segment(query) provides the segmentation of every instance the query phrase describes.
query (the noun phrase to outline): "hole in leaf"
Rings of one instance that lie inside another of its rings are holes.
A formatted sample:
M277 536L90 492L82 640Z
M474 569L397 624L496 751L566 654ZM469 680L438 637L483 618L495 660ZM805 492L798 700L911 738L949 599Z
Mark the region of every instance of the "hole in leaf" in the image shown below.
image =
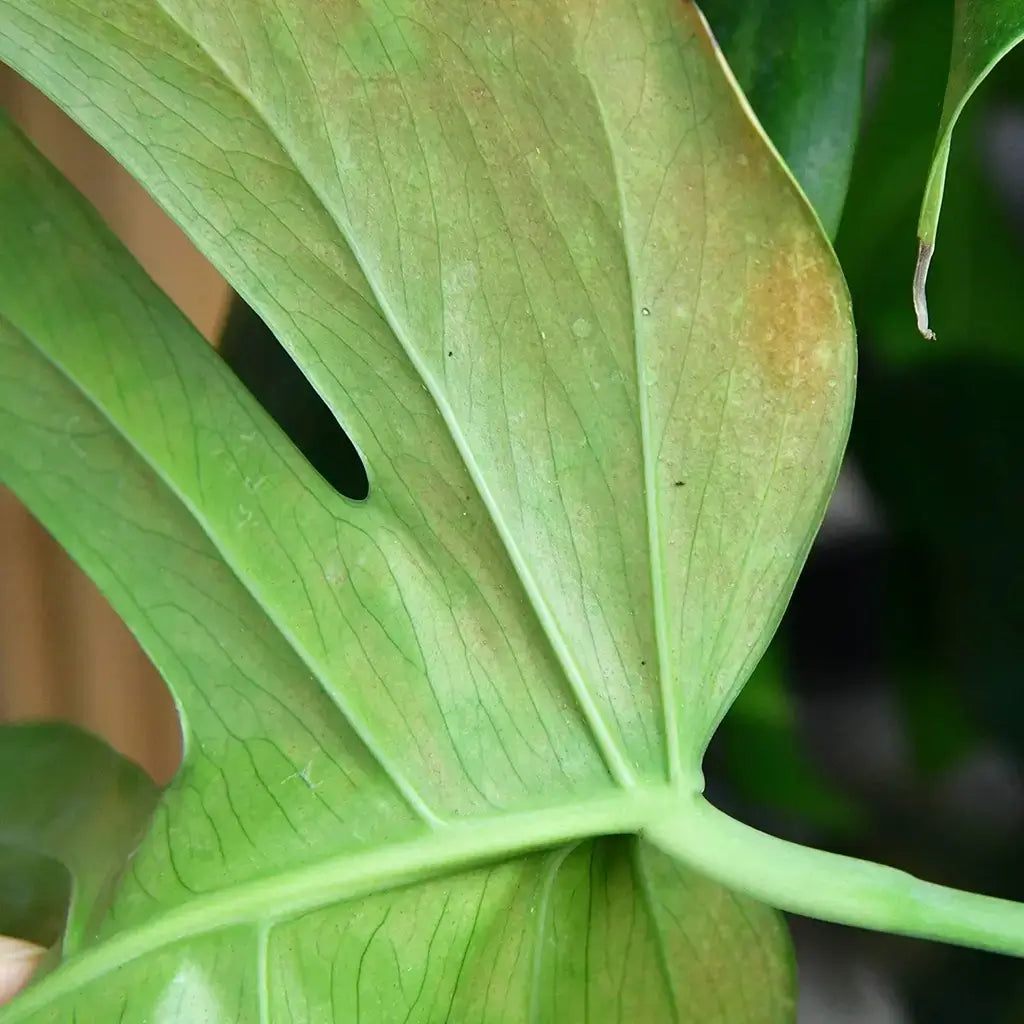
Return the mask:
M365 500L370 489L365 466L356 448L325 402L260 317L237 295L231 306L219 346L220 353L244 385L325 480L342 495L353 500Z

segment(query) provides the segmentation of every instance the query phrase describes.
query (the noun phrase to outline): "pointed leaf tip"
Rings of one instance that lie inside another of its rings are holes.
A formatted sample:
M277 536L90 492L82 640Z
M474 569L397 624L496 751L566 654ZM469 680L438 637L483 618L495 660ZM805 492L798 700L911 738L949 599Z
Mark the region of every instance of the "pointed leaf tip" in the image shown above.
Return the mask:
M914 300L919 330L928 340L935 337L928 327L927 308L924 296L924 284L934 244L942 202L953 130L967 102L999 61L1024 38L1024 5L1018 0L1000 3L968 0L956 3L950 65L935 147L923 197L919 225L920 248L914 283Z
M930 264L934 250L934 245L923 240L919 240L918 253L913 282L913 300L917 323L917 328L924 338L928 340L935 340L936 336L929 326L929 318L926 291L927 278Z

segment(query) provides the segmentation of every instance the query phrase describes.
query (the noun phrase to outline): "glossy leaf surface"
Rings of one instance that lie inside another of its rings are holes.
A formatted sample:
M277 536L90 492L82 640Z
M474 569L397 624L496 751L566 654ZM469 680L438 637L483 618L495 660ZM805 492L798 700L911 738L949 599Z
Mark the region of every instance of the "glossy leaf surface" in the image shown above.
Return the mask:
M66 3L0 3L0 53L67 107L150 188L278 334L352 436L369 471L369 498L355 503L332 492L238 385L227 369L22 148L5 155L3 217L13 239L0 283L7 378L4 475L111 596L179 695L186 722L186 764L97 946L22 999L18 1018L56 1013L286 1019L556 1019L589 1006L596 1019L784 1020L791 1008L782 930L772 914L682 870L639 840L589 837L642 831L698 789L703 747L773 630L832 485L848 422L854 354L845 290L818 226L739 102L693 7L654 0L638 5L610 0L594 5L275 6L117 4L97 13ZM642 1004L612 1004L604 963L615 963ZM421 969L413 983L394 964Z
M927 179L918 227L919 253L914 285L914 300L919 330L927 337L935 337L929 326L925 288L929 266L936 243L937 230L954 127L970 97L999 60L1024 37L1024 3L1019 0L956 0L951 60L937 139Z
M764 128L810 200L830 238L835 235L842 214L859 125L868 17L867 0L838 0L829 4L808 0L755 0L739 3L734 0L706 0L701 6L739 83Z

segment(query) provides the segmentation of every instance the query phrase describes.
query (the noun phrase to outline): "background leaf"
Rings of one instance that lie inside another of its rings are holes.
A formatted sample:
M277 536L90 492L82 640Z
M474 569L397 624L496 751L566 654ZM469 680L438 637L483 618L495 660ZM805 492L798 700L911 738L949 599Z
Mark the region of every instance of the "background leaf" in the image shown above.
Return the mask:
M945 191L944 241L931 265L933 315L943 323L942 346L919 345L912 310L906 302L906 283L913 271L913 237L919 209L920 181L927 175L934 145L932 129L920 112L941 105L951 25L941 17L920 18L917 5L896 4L885 21L879 49L885 59L885 69L859 144L845 217L836 244L857 308L857 318L865 343L863 372L943 358L954 350L1015 359L1020 349L1012 326L1024 313L1018 281L1021 243L1010 212L1000 196L989 165L985 137L993 112L1020 91L1013 79L1014 68L1002 65L1010 79L998 73L985 79L977 102L968 105L958 121L957 142L951 146L949 186Z
M936 143L926 182L918 227L919 252L914 284L914 300L919 330L927 337L934 337L929 327L925 288L930 263L935 246L938 222L943 196L953 130L968 100L995 65L1024 35L1024 4L1019 0L957 0L949 71Z
M807 0L753 0L739 4L731 0L706 0L701 5L730 66L760 122L810 200L830 238L835 235L842 213L859 125L868 19L868 0L839 0L828 5Z
M159 790L140 769L99 740L67 724L22 724L0 726L0 933L48 946L61 939L66 953L74 952L91 939L108 907L126 861L140 841L158 800Z

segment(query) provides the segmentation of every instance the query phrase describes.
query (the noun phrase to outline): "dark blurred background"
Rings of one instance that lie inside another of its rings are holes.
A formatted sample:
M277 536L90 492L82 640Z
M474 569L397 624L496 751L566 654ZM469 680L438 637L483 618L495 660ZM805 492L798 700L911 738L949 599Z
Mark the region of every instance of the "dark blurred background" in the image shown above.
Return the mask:
M846 466L828 516L774 644L710 747L707 774L712 798L753 824L804 842L892 864L934 881L1024 901L1024 413L1024 53L1009 55L972 99L957 131L929 292L936 343L918 337L910 301L917 213L941 104L949 50L951 4L899 0L877 6L867 60L864 114L847 204L836 246L855 301L861 363L858 402ZM180 747L172 703L145 658L95 590L10 495L0 490L0 719L67 717L101 733L162 781L173 773ZM159 282L222 353L328 480L353 496L366 487L361 465L332 418L261 324L130 179L35 91L0 68L0 102L95 204ZM1024 1021L1024 963L1009 958L793 919L801 985L800 1024L1007 1024Z

